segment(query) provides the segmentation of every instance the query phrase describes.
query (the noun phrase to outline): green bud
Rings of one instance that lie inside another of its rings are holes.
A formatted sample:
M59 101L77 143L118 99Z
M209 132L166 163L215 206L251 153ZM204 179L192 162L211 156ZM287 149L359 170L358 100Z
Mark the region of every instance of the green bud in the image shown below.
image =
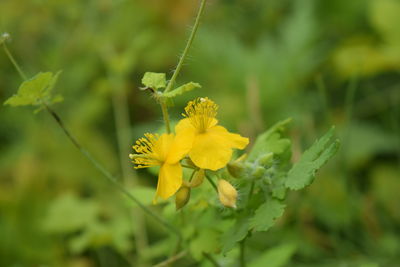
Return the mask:
M260 165L267 166L272 164L273 162L273 153L271 152L261 155L258 159L258 162Z
M265 175L266 170L265 168L261 166L257 166L252 172L251 175L252 177L258 179Z
M205 170L203 169L199 169L194 175L193 179L190 181L189 185L192 189L193 188L200 186L203 183L205 174Z
M227 169L229 173L232 177L239 178L241 177L245 168L244 164L240 162L235 161L227 164Z
M177 192L175 195L175 198L176 210L178 210L185 206L188 202L190 198L190 188L186 186L182 186Z

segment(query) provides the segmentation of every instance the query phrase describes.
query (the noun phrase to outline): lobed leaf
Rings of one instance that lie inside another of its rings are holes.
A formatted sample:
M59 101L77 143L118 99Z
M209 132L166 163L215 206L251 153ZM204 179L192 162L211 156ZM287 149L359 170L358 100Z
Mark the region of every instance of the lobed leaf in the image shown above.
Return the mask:
M271 152L275 154L279 154L283 153L287 149L288 149L291 143L289 139L281 138L281 134L285 129L287 125L291 120L290 118L279 122L272 126L270 129L258 136L252 149L248 157L248 161L252 161L256 160L259 155Z
M158 73L150 72L146 72L143 77L142 80L142 84L149 88L157 89L166 87L166 74L164 73Z
M334 127L332 127L327 133L313 144L310 149L304 152L299 161L295 163L289 172L285 184L286 187L295 190L299 190L312 183L313 179L314 181L316 171L324 165L329 159L335 155L339 148L340 143L339 140L335 140L332 144L331 142L334 132Z
M40 105L44 102L49 104L58 102L62 101L62 97L59 95L53 98L51 96L51 92L55 85L61 72L60 71L55 74L48 72L43 73L41 72L32 78L28 80L23 82L19 88L17 94L12 96L4 102L5 105L16 106L36 105Z
M201 85L197 83L191 82L189 82L169 92L163 93L163 97L170 98L176 97L177 95L181 95L186 92L190 91L196 88L201 88Z
M278 217L279 218L283 213L285 208L285 204L275 199L271 199L263 204L255 211L255 215L250 219L250 225L249 223L250 228L254 228L255 231L266 231L271 227L272 227Z
M224 254L230 251L236 244L238 242L244 239L247 235L249 227L249 222L247 218L243 218L238 220L237 221L233 226L232 228L231 228L223 234L221 238L222 248L222 253Z

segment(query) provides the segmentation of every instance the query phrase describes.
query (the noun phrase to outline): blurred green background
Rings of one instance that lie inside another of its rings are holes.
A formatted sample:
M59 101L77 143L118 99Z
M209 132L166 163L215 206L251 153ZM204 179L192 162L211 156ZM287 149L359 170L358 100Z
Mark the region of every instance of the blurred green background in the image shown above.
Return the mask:
M273 229L256 237L252 245L258 249L271 249L285 242L300 243L286 266L399 266L400 259L400 0L342 0L328 1L306 0L209 0L193 47L178 80L179 84L190 81L199 82L203 87L176 99L170 110L173 118L178 119L187 101L197 96L208 96L219 104L219 121L227 128L252 138L279 120L292 116L293 120L289 133L293 143L293 161L297 160L301 152L332 125L336 125L342 144L340 152L319 174L314 184L305 190L290 194L285 213ZM141 76L147 71L172 73L186 40L198 7L198 0L1 0L0 5L0 32L8 32L13 39L7 45L30 78L40 71L62 71L56 91L64 96L64 101L54 107L71 131L89 151L113 173L123 176L122 183L145 202L151 204L157 177L146 171L134 172L127 156L135 139L162 126L161 110L147 92L139 91ZM153 220L137 215L137 209L114 189L73 146L46 112L33 114L31 109L2 106L0 114L0 266L123 266L156 263L165 259L171 242L166 231ZM15 92L22 81L2 50L0 56L0 98L2 103ZM197 263L189 258L181 261L177 266L211 266L206 262Z

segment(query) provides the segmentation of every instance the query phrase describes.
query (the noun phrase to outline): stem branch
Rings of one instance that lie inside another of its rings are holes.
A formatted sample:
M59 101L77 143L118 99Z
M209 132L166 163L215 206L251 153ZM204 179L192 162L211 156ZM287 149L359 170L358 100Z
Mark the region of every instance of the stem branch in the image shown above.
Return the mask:
M180 71L184 61L192 44L198 28L200 19L203 12L205 6L206 0L202 0L200 6L194 25L188 41L186 44L185 48L176 68L171 79L168 84L164 92L169 92L172 88L178 75Z

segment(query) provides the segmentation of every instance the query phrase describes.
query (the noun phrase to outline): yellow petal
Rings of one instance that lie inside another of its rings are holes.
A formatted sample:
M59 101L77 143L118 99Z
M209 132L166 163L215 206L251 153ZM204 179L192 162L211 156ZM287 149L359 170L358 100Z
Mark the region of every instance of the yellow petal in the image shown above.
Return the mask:
M166 160L169 153L170 149L173 144L174 140L174 135L172 134L165 134L165 133L161 135L157 141L157 144L154 146L153 151L154 156L158 158L160 160L159 161L163 162Z
M158 180L157 190L156 195L162 197L160 198L166 199L175 194L177 190L181 187L182 183L182 169L181 164L177 163L175 164L163 164L160 169Z
M224 127L220 126L214 126L207 131L209 132L220 136L226 141L224 142L232 148L240 149L244 149L249 143L249 139L241 136L241 135L228 132Z
M173 164L177 163L178 162L185 156L186 156L192 147L195 135L193 130L189 128L185 128L185 129L178 132L174 139L174 140L169 149L168 155L166 159L166 163Z
M196 135L194 143L189 155L194 164L198 167L204 169L217 170L224 167L229 161L232 155L232 150L231 148L220 135L206 132L208 133L200 134Z

